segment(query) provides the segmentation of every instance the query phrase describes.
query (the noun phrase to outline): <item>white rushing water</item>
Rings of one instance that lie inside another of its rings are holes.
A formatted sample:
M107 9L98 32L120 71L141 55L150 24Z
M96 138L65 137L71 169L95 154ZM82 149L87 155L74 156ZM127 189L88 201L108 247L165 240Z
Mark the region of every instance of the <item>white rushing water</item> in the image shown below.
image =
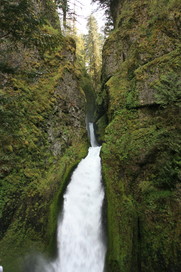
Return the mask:
M104 193L101 181L101 161L99 156L101 147L97 146L96 140L94 135L93 124L90 123L89 130L90 128L90 136L91 146L89 149L87 157L80 162L73 174L64 196L63 215L59 218L58 229L58 258L50 266L52 267L47 270L49 271L60 272L103 272L104 268L105 254L106 249L103 241L102 232L102 222L101 218Z

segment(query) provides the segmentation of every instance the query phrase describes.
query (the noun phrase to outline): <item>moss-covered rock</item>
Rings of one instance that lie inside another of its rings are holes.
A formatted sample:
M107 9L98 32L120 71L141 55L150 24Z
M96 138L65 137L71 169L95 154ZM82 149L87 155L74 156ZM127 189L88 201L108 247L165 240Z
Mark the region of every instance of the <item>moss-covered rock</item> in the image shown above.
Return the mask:
M49 1L38 2L33 1L35 6L31 6L36 15L44 13L44 20L41 26L40 37L36 36L36 42L30 39L25 47L25 41L15 40L8 36L2 39L0 46L1 55L0 64L0 76L1 80L0 91L0 142L1 146L0 155L0 176L1 180L0 201L0 263L6 271L16 272L21 271L21 265L25 255L37 251L51 256L56 247L55 242L57 219L58 214L61 208L61 197L73 169L81 158L86 155L88 145L85 127L85 96L79 84L80 78L80 73L75 64L75 42L71 39L62 36L53 2Z
M103 95L106 114L108 119L108 124L105 130L104 140L102 151L103 175L106 189L108 228L108 239L107 270L112 272L127 271L179 271L180 264L179 247L180 235L178 219L180 200L180 153L181 149L179 120L181 87L180 76L181 67L179 30L180 26L180 1L143 1L135 0L133 1L119 1L115 6L113 1L111 9L115 8L114 17L115 28L110 34L105 44L103 52Z

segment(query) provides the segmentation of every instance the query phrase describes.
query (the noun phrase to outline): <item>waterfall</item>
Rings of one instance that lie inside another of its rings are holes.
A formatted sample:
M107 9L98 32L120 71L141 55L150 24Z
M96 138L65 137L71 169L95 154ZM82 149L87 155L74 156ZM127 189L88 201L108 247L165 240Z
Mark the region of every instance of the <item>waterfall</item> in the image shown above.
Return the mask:
M91 147L94 147L98 146L95 136L93 123L89 123L89 131L90 139Z
M51 272L103 272L104 268L105 254L106 250L102 235L102 222L101 218L104 193L101 181L101 170L100 149L102 148L97 145L95 137L92 122L89 125L89 130L91 146L89 149L87 157L83 159L73 173L71 180L64 195L63 212L59 219L57 240L58 244L58 254L57 259L46 268L46 271Z

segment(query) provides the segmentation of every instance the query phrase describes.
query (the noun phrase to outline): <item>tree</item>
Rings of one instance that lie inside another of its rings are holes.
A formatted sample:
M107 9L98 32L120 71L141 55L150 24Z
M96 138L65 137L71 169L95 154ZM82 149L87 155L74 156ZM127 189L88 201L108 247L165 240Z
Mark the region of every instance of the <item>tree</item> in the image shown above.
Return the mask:
M101 5L99 6L105 10L105 15L107 20L106 21L104 32L104 33L106 37L113 28L114 28L113 19L113 10L112 10L115 4L116 0L92 0L92 2L97 2Z
M78 64L82 67L80 68L85 70L86 61L85 52L85 42L83 34L79 34L75 33L73 36L74 41L75 39L76 45L76 56Z
M92 2L99 2L100 3L102 7L109 7L112 1L113 3L113 0L92 0Z
M67 19L67 14L69 10L69 1L67 0L56 0L57 7L61 9L63 14L63 26L65 30L67 25L67 23L66 25Z
M98 34L98 27L97 22L94 16L92 15L90 15L87 23L88 33L85 37L86 58L87 65L88 67L88 71L94 82L97 83L99 78L99 74L101 65L101 42L102 38L100 34L99 32Z
M76 31L76 27L77 17L79 17L79 16L76 11L77 6L78 8L82 7L82 3L77 0L56 0L57 7L59 8L59 14L61 18L60 21L62 22L64 33L65 34L71 35L71 34L75 35Z

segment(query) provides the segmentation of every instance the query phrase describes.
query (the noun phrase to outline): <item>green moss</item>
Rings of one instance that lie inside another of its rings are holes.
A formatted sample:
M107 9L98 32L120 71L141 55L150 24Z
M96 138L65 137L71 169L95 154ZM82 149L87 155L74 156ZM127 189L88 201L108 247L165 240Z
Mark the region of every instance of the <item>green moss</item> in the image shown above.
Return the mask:
M80 159L86 155L87 151L87 144L82 141L81 144L74 146L67 150L64 156L58 161L56 165L51 167L46 173L46 177L42 178L37 181L37 177L34 175L34 181L23 189L19 201L19 206L14 215L14 219L11 223L5 235L0 243L1 253L1 260L5 270L8 271L21 271L21 267L23 259L26 255L37 251L46 254L53 255L56 248L56 232L58 215L61 210L63 193L70 178L72 171L80 160Z
M178 209L174 207L176 203L175 193L168 190L159 190L152 187L152 189L146 190L143 195L144 197L141 208L142 225L141 236L143 241L141 246L143 259L147 259L149 264L149 268L143 260L143 268L146 271L154 271L160 269L164 271L169 267L179 267L179 259L178 250L179 246L178 225L176 222L176 218L178 214ZM171 202L173 206L169 206Z
M107 124L107 116L105 113L101 118L100 117L96 123L96 130L97 138L99 142L104 142L105 129Z
M88 146L86 132L83 126L84 116L84 95L79 90L78 82L79 72L75 66L73 59L75 51L75 46L73 40L66 38L57 39L61 32L47 19L41 30L46 37L50 36L49 45L51 45L54 38L54 46L41 45L46 41L42 38L34 48L24 48L19 42L16 50L6 51L5 58L10 68L17 64L18 69L8 70L2 70L2 79L5 84L1 84L0 97L0 143L2 147L0 151L0 217L1 221L0 236L0 253L1 263L7 272L14 272L21 271L25 255L35 252L41 252L49 257L53 255L56 247L55 243L57 219L61 206L61 198L73 169L81 159L86 155ZM65 90L64 83L65 76L70 76L73 82L68 83L77 84L73 99ZM70 111L75 106L75 113ZM4 48L9 45L7 40ZM52 17L51 21L55 20L56 25L56 19Z
M170 127L164 111L163 113L157 112L158 116L152 117L152 112L144 114L138 111L123 110L116 113L114 118L106 129L105 142L102 148L103 174L106 188L108 212L108 232L109 238L107 263L110 271L130 271L133 265L139 272L139 265L142 265L144 271L158 271L160 256L162 256L162 271L165 271L166 267L170 265L178 264L178 257L179 235L177 232L177 210L175 206L175 187L179 177L179 166L177 152L181 148L177 141L178 132L177 127L173 128L171 124L175 119L170 120ZM174 254L169 251L174 248ZM115 270L113 262L117 263ZM138 118L141 113L142 119ZM141 222L138 227L138 220ZM169 118L173 115L169 114Z
M106 58L112 54L116 56L119 61L116 72L104 85L107 95L107 101L108 109L106 113L108 117L108 124L105 130L104 141L101 153L103 166L103 174L106 190L108 226L108 238L107 271L144 271L144 272L177 270L180 265L179 256L179 235L177 219L178 215L180 169L179 154L181 147L179 136L180 132L178 119L180 104L180 43L178 37L177 18L180 13L176 7L178 1L138 1L127 1L123 3L117 17L115 29L111 34L104 48L104 57Z
M110 119L114 111L119 110L121 106L123 106L125 103L125 97L129 84L128 86L128 81L124 78L120 77L120 75L116 75L112 77L111 78L106 84L108 87L108 93L111 104L109 104L108 111Z
M87 152L87 145L86 145L82 143L78 145L77 145L66 152L65 156L61 159L61 168L58 169L58 173L57 174L61 177L57 178L62 181L59 185L58 191L55 195L53 200L50 206L50 214L48 224L48 231L47 231L50 243L50 250L52 253L54 249L55 251L55 240L54 240L56 232L57 223L57 219L62 207L62 205L63 193L64 193L68 183L70 181L71 175L74 169L79 162L81 157L85 157L85 156Z

